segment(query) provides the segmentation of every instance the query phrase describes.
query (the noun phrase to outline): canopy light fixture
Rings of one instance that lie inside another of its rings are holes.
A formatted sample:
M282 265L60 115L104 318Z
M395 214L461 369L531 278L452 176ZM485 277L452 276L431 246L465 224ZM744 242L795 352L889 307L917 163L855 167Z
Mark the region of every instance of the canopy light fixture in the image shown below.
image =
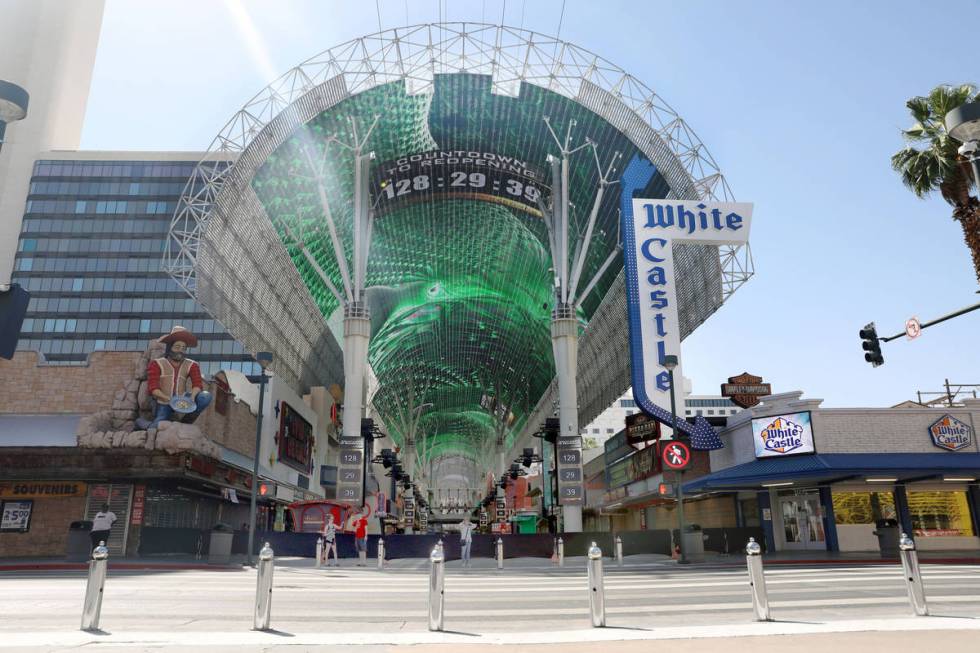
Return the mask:
M793 485L793 482L777 482L779 483L774 483L762 484L762 487L776 487L789 486Z
M976 478L970 477L943 477L943 482L972 482L976 481Z
M897 477L892 477L870 478L871 477L864 479L868 482L897 482Z

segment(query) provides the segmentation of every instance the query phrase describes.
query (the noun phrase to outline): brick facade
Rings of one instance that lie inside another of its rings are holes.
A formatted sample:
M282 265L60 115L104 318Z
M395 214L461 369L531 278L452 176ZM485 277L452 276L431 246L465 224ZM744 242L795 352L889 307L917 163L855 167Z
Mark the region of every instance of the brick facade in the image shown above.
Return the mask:
M114 394L124 383L132 378L140 354L136 352L120 352L100 351L92 353L85 366L68 366L39 364L39 356L36 352L18 351L12 360L0 359L0 414L44 414L63 413L86 414L110 408Z
M86 497L70 497L68 498L34 498L29 529L26 533L0 532L0 558L13 557L22 557L39 558L65 555L68 537L68 527L71 522L84 518Z

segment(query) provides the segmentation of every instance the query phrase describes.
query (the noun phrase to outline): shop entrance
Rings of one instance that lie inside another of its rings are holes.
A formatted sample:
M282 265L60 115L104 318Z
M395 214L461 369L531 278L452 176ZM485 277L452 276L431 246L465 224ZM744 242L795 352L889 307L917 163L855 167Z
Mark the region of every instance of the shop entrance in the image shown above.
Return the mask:
M778 493L779 511L783 527L784 539L784 549L789 550L825 550L826 546L819 493L815 490L783 490Z

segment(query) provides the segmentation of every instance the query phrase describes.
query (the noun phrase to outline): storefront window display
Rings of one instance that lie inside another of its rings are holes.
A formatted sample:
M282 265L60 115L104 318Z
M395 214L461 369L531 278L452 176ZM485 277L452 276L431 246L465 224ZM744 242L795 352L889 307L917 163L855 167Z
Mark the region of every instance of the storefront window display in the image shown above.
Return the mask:
M927 537L962 536L974 536L975 534L971 519L967 495L965 491L909 491L908 502L915 536Z
M835 521L839 525L849 525L874 524L881 519L894 520L898 519L892 492L840 492L834 491L832 497Z

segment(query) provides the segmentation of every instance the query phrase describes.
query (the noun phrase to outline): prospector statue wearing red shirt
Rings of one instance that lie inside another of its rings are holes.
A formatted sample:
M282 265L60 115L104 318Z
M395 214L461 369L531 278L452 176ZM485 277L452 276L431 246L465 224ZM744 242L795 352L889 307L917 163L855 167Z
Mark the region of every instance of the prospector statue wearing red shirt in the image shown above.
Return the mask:
M159 342L166 344L166 352L164 357L151 360L147 368L147 389L156 402L154 418L151 423L141 417L136 423L137 428L144 430L156 428L161 421L173 421L174 412L183 417L182 421L186 423L193 422L210 403L212 399L211 393L203 390L203 382L198 363L185 357L187 349L197 347L198 341L193 333L181 326L174 326L170 333L160 338Z

